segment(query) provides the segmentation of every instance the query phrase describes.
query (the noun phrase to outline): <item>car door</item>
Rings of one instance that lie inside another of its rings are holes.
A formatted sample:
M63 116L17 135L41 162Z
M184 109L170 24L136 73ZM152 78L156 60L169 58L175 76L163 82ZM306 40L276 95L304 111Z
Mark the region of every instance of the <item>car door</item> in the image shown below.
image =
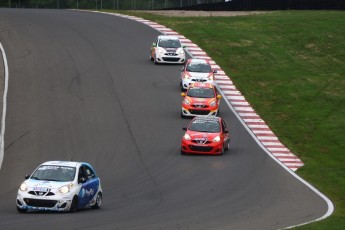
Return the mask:
M224 120L221 120L222 126L222 132L224 143L226 146L230 141L230 137L229 132L226 126L226 122L225 124Z
M94 172L88 165L82 165L80 168L80 174L79 172L80 177L85 179L81 179L82 183L81 189L78 196L79 200L79 207L83 207L87 206L97 193L99 186L99 181Z

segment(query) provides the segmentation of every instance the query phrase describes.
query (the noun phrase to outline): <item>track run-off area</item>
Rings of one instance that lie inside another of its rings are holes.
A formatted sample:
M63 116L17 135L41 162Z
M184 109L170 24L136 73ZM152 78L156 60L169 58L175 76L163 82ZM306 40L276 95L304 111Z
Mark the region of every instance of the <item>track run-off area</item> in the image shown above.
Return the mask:
M182 156L179 151L183 129L190 121L179 117L182 98L179 89L179 72L181 65L154 65L149 59L149 48L154 38L161 33L179 35L192 57L209 58L197 45L168 28L139 18L121 15L61 10L0 9L0 41L5 51L8 68L8 90L6 104L6 132L2 144L4 148L0 179L2 200L0 204L0 229L36 228L69 229L279 229L306 223L327 217L333 212L333 205L326 197L292 172L303 165L274 135L236 89L226 74L214 62L214 68L218 69L217 82L223 96L220 109L222 116L230 128L231 139L230 150L222 156ZM101 210L82 210L74 214L42 213L17 214L15 206L15 201L17 190L25 175L31 173L37 165L48 160L64 160L85 161L91 163L102 180L104 198Z

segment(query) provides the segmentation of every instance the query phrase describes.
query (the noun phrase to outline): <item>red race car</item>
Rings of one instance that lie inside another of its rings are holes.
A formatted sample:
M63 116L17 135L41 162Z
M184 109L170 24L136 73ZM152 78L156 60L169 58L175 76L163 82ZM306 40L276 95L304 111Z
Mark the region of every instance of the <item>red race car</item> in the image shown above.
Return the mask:
M218 114L219 106L221 95L218 95L215 86L211 83L192 83L189 87L186 93L181 93L181 96L185 98L182 102L181 117L192 116L217 116Z
M230 139L230 135L225 123L223 119L219 117L202 117L198 116L193 119L190 123L187 128L182 129L186 131L182 139L181 154L217 154L222 155L225 151L229 149Z

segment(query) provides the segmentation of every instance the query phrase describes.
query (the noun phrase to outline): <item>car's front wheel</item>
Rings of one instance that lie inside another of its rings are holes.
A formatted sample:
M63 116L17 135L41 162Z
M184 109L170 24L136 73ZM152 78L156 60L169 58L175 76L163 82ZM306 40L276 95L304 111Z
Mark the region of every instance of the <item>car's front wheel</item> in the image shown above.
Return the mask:
M158 65L159 63L156 59L155 57L154 60L153 60L155 65Z
M230 146L230 141L227 141L227 143L225 149L226 151L229 150Z
M95 204L92 206L90 207L94 209L99 209L102 203L102 194L99 192L97 195Z
M71 206L69 210L70 213L73 213L77 211L78 207L78 198L75 196L72 201Z
M20 213L26 213L27 211L27 209L25 209L19 208L17 205L17 211Z
M221 155L223 155L225 151L224 148L225 150L224 145L223 143L222 148L220 154Z

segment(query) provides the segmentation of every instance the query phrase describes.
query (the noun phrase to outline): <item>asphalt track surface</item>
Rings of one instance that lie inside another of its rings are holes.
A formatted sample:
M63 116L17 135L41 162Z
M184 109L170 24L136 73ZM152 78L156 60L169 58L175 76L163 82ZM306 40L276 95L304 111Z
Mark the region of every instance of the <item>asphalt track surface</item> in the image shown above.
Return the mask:
M158 32L140 23L119 17L94 13L57 10L22 10L0 9L0 41L6 50L10 73L7 106L4 161L0 173L0 229L210 229L278 229L310 221L322 217L327 211L327 203L269 157L259 146L223 102L221 106L221 115L226 121L231 130L231 149L222 156L181 156L179 150L183 129L190 121L179 117L181 102L178 77L180 65L155 65L149 61L149 46ZM104 192L103 205L100 210L82 210L74 214L42 213L18 214L15 207L16 192L25 175L32 172L37 165L48 160L63 160L86 161L92 164L101 178Z

